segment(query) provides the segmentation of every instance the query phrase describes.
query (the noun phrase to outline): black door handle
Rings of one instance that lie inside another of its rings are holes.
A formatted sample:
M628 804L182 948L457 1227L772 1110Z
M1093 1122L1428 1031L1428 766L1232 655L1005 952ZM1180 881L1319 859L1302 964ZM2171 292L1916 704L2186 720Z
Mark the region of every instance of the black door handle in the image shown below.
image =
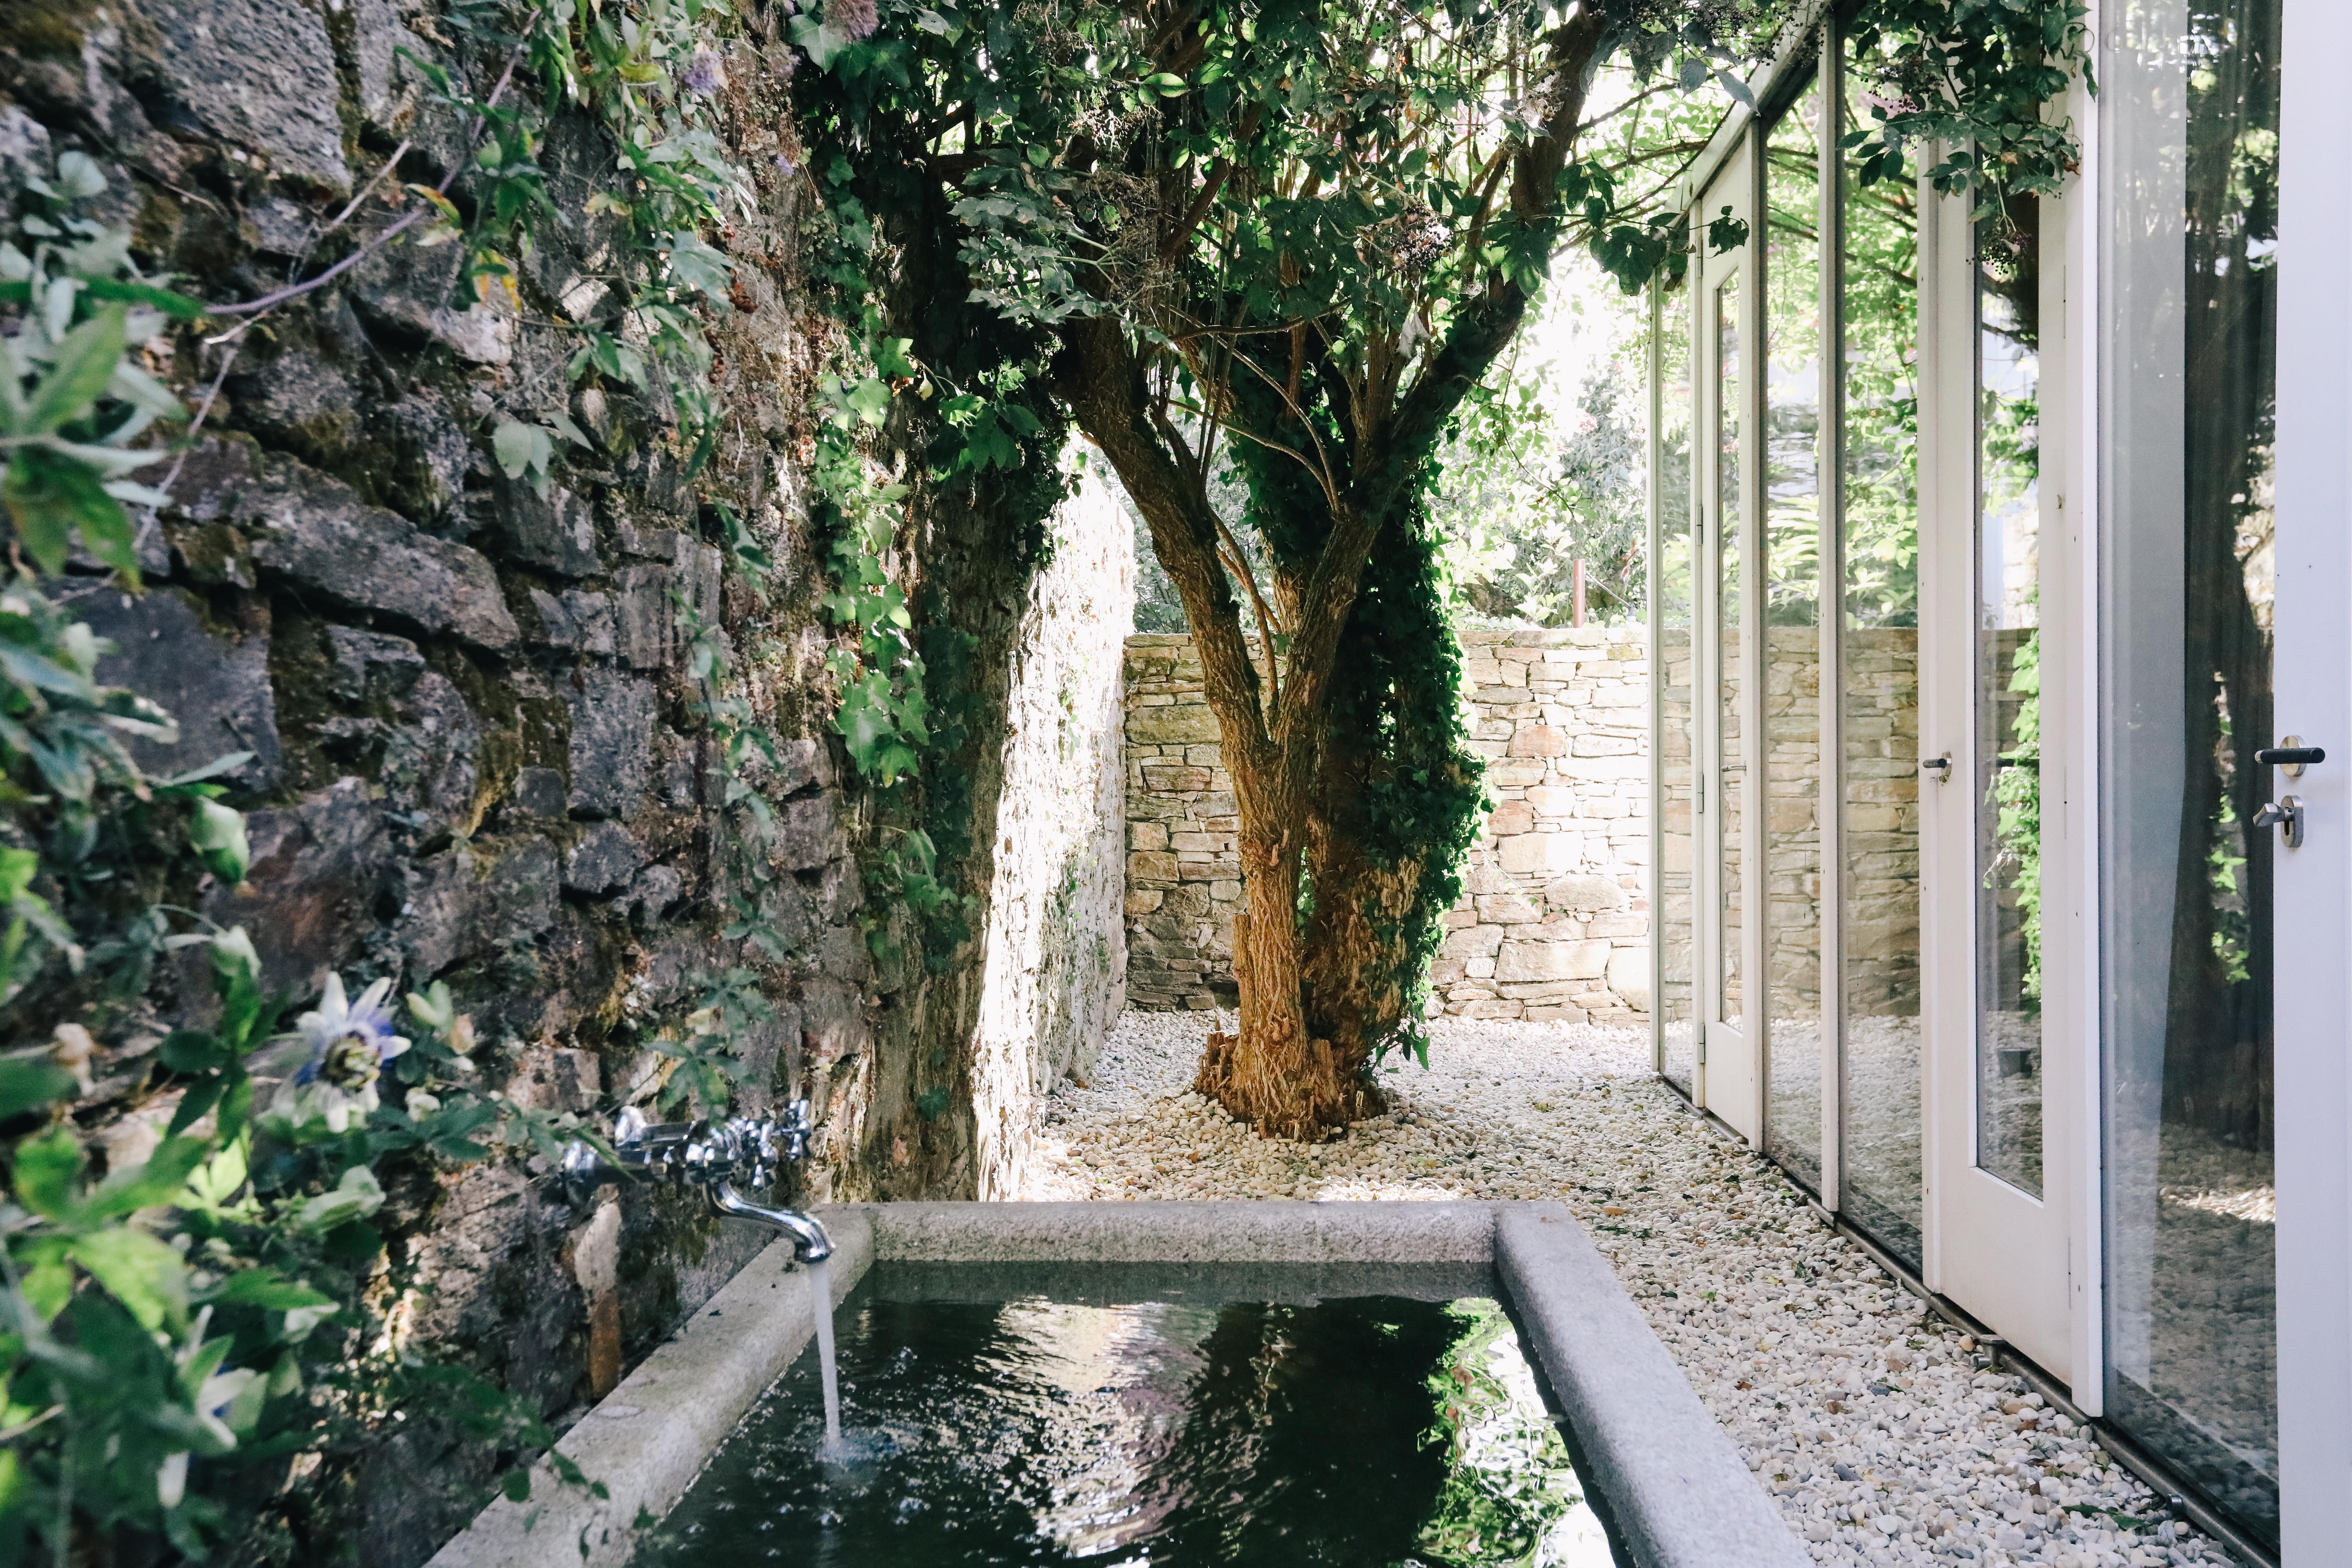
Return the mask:
M2289 746L2257 750L2253 759L2258 764L2304 766L2325 762L2325 749L2318 747Z

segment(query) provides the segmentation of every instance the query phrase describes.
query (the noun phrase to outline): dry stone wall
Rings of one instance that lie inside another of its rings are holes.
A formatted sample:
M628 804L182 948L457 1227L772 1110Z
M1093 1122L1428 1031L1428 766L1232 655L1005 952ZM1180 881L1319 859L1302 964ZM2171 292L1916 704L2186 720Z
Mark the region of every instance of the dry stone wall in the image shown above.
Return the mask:
M1647 663L1637 633L1596 628L1517 631L1481 628L1465 633L1465 678L1475 714L1474 747L1488 759L1487 790L1496 805L1465 871L1465 888L1432 973L1433 994L1445 1012L1467 1016L1632 1022L1648 1010ZM1142 1009L1204 1009L1234 1003L1230 928L1241 897L1236 808L1189 635L1141 634L1127 638L1128 1003Z
M994 1147L974 1108L1018 1106L1044 1072L1076 1062L1116 1005L1115 960L1071 933L1116 922L1117 846L1051 820L1076 790L1115 835L1120 542L1094 517L1064 530L1070 554L1038 582L991 500L929 490L919 461L887 566L932 630L962 649L956 792L925 807L947 880L981 911L969 940L925 955L911 912L871 895L866 874L883 830L833 737L824 548L806 505L810 386L827 342L799 271L814 203L793 121L789 54L736 40L715 103L752 198L722 234L733 304L709 312L727 438L698 476L665 397L565 373L584 321L614 319L627 263L609 217L543 226L517 280L521 310L463 301L457 246L388 245L236 339L232 359L188 336L149 345L150 367L208 407L204 429L142 528L143 596L86 575L52 585L115 649L99 669L178 713L184 740L141 761L168 773L244 751L230 800L247 813L253 860L245 884L174 889L209 919L251 931L270 988L302 1002L330 972L410 990L446 980L474 1021L482 1084L527 1105L597 1116L656 1095L668 1062L651 1045L700 1006L713 974L743 966L772 1011L734 1039L742 1110L805 1091L817 1105L817 1156L795 1179L803 1198L973 1197ZM0 8L0 205L78 150L108 178L96 218L129 230L139 265L211 301L249 300L335 262L388 218L352 195L398 157L382 189L435 182L465 153L462 119L435 105L410 58L440 64L479 98L507 65L507 47L420 0L75 0ZM561 1426L768 1241L689 1196L618 1188L573 1214L516 1159L387 1176L385 1278L415 1285L404 1342L514 1389ZM497 1458L421 1409L401 1426L341 1441L318 1482L354 1563L394 1568L423 1562L469 1512ZM138 1159L172 1110L144 1089L168 1028L210 1005L197 954L129 1008L99 1017L98 1097L77 1112L101 1162ZM688 655L698 629L730 650L751 715L783 744L742 776L777 816L757 879ZM567 214L625 177L599 125L556 116L538 160ZM499 419L575 423L595 447L561 449L543 490L502 474L490 435ZM776 563L765 600L723 573L721 500ZM912 284L888 308L909 323L932 301ZM6 1017L10 1038L41 1038L54 1019ZM1034 1023L1042 1058L1004 1049ZM755 914L768 946L725 934Z

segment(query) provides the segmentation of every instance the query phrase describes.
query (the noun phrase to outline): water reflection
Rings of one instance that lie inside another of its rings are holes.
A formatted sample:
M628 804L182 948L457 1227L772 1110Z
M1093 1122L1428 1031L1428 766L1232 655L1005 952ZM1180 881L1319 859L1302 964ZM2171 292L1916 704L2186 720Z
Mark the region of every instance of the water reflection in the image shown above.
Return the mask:
M1615 1561L1504 1312L1493 1300L1431 1302L1375 1296L1301 1305L1166 1302L1086 1306L1038 1297L998 1302L887 1300L866 1283L843 1310L839 1352L850 1420L847 1463L818 1457L823 1420L808 1356L761 1401L635 1560L655 1568L770 1560L877 1568L940 1564L1394 1565L1519 1564L1601 1568Z

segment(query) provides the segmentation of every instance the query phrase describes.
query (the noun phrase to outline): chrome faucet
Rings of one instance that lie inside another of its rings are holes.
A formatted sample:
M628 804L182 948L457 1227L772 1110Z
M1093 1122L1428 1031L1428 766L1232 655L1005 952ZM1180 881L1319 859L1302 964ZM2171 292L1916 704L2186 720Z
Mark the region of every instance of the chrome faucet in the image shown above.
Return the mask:
M762 1220L792 1238L800 1260L814 1263L828 1258L834 1250L824 1229L814 1217L798 1212L753 1203L742 1195L736 1184L761 1189L773 1184L780 1162L798 1163L807 1159L812 1125L807 1100L792 1100L782 1120L744 1118L651 1124L636 1107L624 1107L614 1121L611 1142L620 1170L704 1187L719 1213ZM575 1142L567 1148L562 1163L563 1179L575 1191L594 1184L614 1170L592 1146Z

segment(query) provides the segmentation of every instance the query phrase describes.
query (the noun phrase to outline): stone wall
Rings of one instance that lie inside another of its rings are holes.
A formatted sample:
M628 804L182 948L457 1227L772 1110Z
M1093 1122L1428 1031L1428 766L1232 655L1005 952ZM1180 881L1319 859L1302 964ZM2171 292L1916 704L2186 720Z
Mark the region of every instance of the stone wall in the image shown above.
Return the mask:
M1649 1006L1648 915L1643 886L1647 851L1647 668L1637 633L1587 629L1542 631L1472 630L1465 635L1465 674L1475 717L1473 745L1488 759L1487 789L1496 806L1465 870L1465 891L1432 973L1433 987L1446 1012L1468 1016L1631 1022ZM1127 639L1128 1001L1140 1009L1203 1009L1234 1003L1230 927L1240 899L1236 809L1189 636L1142 633Z
M1652 837L1648 811L1648 666L1639 629L1472 630L1465 632L1465 679L1475 717L1473 745L1487 759L1486 787L1496 805L1465 875L1465 896L1446 919L1451 929L1431 975L1447 1013L1469 1016L1629 1023L1645 1017L1650 1003L1649 916L1644 885Z
M709 312L727 438L698 476L666 398L566 372L583 321L615 320L614 219L544 226L517 279L521 309L460 302L458 247L388 246L236 339L233 359L190 333L149 344L149 364L196 403L219 376L202 434L143 524L144 596L84 576L54 586L118 649L100 670L176 710L184 739L142 760L163 772L247 751L230 801L247 812L254 858L247 883L172 889L175 900L253 932L270 986L300 1002L331 972L410 989L446 980L475 1023L482 1082L525 1104L598 1117L657 1095L669 1063L650 1047L700 1006L712 975L745 967L773 1012L736 1039L743 1110L805 1090L818 1107L817 1154L796 1190L811 1198L974 1196L997 1154L973 1108L1016 1102L1045 1071L1078 1060L1113 1006L1115 961L1068 934L1114 895L1116 852L1041 808L1103 778L1123 615L1098 502L1064 530L1068 563L1035 584L995 500L929 491L917 475L887 564L919 610L917 633L961 648L964 715L943 764L959 788L923 807L949 882L982 910L970 939L925 959L909 910L869 896L864 871L890 824L847 775L832 731L824 551L806 507L810 386L831 328L813 311L799 272L812 197L791 112L789 54L735 43L715 102L757 198L723 233L734 304ZM94 216L131 230L139 264L212 302L250 300L335 261L389 219L371 204L324 244L312 239L387 161L428 187L463 151L463 123L432 103L406 55L442 63L478 98L508 58L419 0L262 5L258 0L73 0L0 10L0 205L70 149L89 153L110 182ZM571 1214L516 1160L388 1176L386 1274L415 1284L407 1342L517 1390L560 1426L768 1240L690 1198L632 1189ZM343 1443L320 1479L341 1543L366 1565L418 1563L467 1516L495 1459L421 1409L383 1440ZM209 1005L199 962L183 954L132 1006L90 1012L103 1097L79 1112L98 1149L136 1154L173 1109L144 1090L163 1033ZM779 831L760 842L729 790L688 653L696 626L718 636L743 672L738 689L782 748L741 776L775 812ZM538 159L567 213L623 176L601 127L559 116ZM504 477L490 445L497 422L564 416L596 442L560 450L543 491ZM776 563L765 600L722 572L723 500ZM917 279L888 299L912 333L932 301ZM996 1064L1030 1020L1042 1027L1039 1060ZM6 1016L10 1038L43 1038L54 1017ZM767 944L726 935L751 913Z
M1241 876L1236 844L1239 823L1231 779L1222 765L1217 722L1204 701L1200 664L1189 634L1137 634L1125 639L1127 1001L1143 1010L1202 1010L1235 1005L1239 994L1232 972L1232 922L1240 907Z
M1107 471L1097 460L1082 464L1074 494L1056 515L1052 562L1032 585L1013 657L992 892L986 935L985 980L974 1051L980 1197L1003 1200L1027 1190L1031 1144L1044 1097L1066 1074L1084 1078L1123 1006L1126 952L1120 902L1124 892L1125 764L1121 716L1122 646L1135 605L1134 540L1130 515L1114 496Z

